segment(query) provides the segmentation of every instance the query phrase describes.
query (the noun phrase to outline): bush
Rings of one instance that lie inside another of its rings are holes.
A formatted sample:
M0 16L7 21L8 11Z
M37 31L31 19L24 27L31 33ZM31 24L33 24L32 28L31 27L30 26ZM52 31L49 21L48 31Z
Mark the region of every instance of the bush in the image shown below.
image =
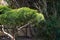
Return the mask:
M25 24L29 22L33 22L34 20L35 23L39 23L40 21L44 20L44 17L42 13L38 13L37 10L29 9L31 8L24 7L17 9L11 9L7 7L4 6L4 7L0 7L0 9L1 11L1 8L4 9L0 12L2 12L4 13L0 15L0 24L7 25L15 25L13 26L17 25L15 26L20 26Z

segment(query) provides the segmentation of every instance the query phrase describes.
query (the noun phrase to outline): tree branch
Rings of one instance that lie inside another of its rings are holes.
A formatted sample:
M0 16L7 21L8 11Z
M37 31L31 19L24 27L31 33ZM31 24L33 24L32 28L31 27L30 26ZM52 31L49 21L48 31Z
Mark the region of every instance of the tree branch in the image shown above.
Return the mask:
M33 3L36 8L42 13L42 11L39 5L39 7L38 8L38 3L36 4L37 3Z
M10 34L4 31L4 26L2 24L2 29L3 33L10 37L12 40L15 40L15 38Z
M17 29L20 30L21 30L21 29L26 27L32 23L28 23L24 25Z

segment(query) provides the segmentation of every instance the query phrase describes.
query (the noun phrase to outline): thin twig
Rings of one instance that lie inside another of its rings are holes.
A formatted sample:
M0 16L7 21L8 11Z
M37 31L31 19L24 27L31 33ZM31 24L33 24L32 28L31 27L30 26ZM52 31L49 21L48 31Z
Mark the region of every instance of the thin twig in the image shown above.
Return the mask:
M2 24L2 29L3 33L10 37L12 40L15 40L15 38L10 34L4 31L4 26Z
M24 25L17 29L20 30L21 30L21 29L26 27L32 23L28 23Z

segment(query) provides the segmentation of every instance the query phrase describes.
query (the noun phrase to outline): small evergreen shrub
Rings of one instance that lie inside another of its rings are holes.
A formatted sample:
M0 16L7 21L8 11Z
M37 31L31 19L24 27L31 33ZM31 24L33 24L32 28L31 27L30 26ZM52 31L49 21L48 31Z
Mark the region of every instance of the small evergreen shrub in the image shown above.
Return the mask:
M11 9L7 7L3 6L0 6L0 10L3 10L1 11L0 12L2 12L4 13L0 15L0 24L7 25L15 25L13 26L17 25L15 26L21 26L29 22L33 22L33 21L37 24L43 20L44 20L44 17L42 13L38 13L37 10L29 9L31 8L24 7L17 9Z

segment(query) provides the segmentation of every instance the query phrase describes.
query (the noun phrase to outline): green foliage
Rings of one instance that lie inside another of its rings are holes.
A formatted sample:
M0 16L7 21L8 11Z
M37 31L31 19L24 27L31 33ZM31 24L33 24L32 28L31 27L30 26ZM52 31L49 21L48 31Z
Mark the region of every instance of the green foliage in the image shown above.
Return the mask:
M9 8L6 6L4 6L0 5L0 14L6 13L8 11L12 9L10 8Z
M37 23L45 19L44 18L44 17L42 13L39 14L37 11L26 7L21 7L23 8L16 9L12 9L8 11L5 11L3 15L2 13L0 16L0 24L7 25L13 25L16 26L14 25L18 26L16 25L20 26L25 24L29 22L33 22ZM5 9L3 11L6 9L4 8L1 9ZM8 9L9 9L9 8L8 7Z
M59 28L60 24L60 20L59 22L60 18L58 18L53 15L54 16L50 16L48 20L46 20L46 29L47 27L46 34L48 38L49 36L49 39L54 39L55 40L56 36L60 35L60 26Z
M60 36L60 20L59 22L60 18L58 18L53 15L54 16L50 16L49 19L47 19L44 23L43 21L41 25L41 21L40 24L36 25L38 24L35 25L39 26L37 28L38 32L37 30L37 36L35 36L39 38L40 37L45 39L43 40L52 40L50 39L55 40L56 36L60 37L59 34Z
M60 0L58 0L57 3L56 7L57 9L57 14L59 18L60 16Z

